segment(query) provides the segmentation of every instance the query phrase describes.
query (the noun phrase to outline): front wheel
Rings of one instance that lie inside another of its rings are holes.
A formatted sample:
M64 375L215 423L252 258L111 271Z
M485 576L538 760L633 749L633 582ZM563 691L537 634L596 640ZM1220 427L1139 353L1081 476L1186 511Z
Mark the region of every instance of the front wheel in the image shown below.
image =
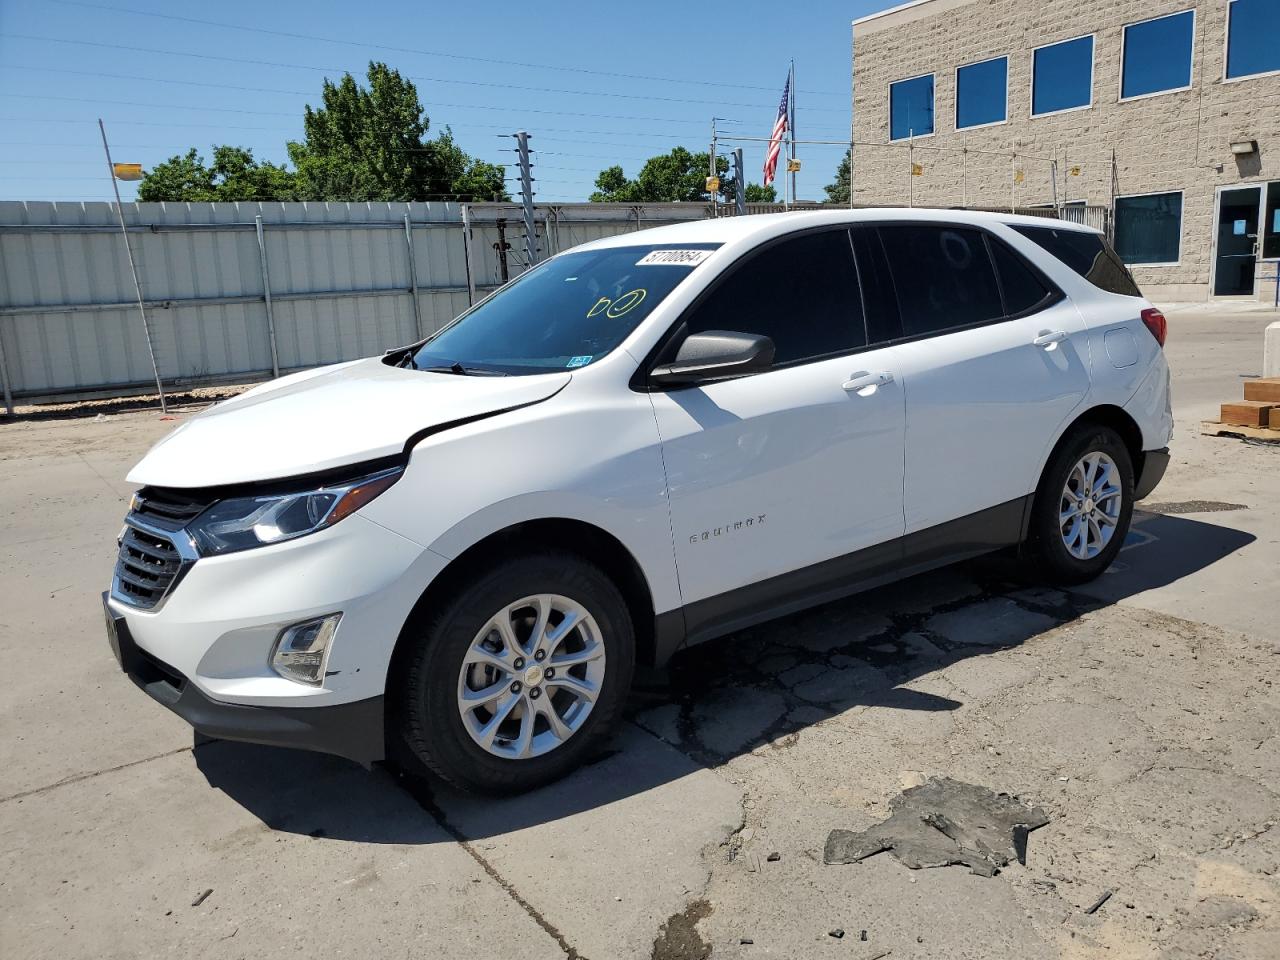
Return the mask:
M430 769L461 788L484 793L513 793L529 790L563 776L581 763L613 724L625 699L634 667L634 631L625 601L609 578L594 565L572 554L542 553L517 557L492 567L463 588L449 602L409 628L411 648L401 690L401 734L410 751Z
M1063 440L1046 467L1035 497L1025 548L1040 575L1049 582L1067 585L1083 583L1098 577L1115 559L1129 530L1132 515L1134 482L1132 459L1122 438L1112 428L1096 425L1081 425Z

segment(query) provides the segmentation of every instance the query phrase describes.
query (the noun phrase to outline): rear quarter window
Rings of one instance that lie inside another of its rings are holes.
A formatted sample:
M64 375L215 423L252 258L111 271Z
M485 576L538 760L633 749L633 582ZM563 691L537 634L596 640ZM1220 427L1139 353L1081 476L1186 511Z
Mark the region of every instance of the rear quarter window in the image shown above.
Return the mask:
M1116 254L1100 235L1083 231L1016 224L1009 224L1011 228L1034 242L1096 287L1110 293L1140 298L1141 293L1131 274Z

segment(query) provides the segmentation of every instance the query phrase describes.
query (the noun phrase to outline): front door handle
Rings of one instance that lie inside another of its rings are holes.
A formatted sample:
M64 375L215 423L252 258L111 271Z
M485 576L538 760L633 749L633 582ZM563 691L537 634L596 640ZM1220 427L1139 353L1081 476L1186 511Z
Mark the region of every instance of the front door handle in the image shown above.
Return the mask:
M876 388L893 382L894 378L892 374L888 372L869 373L865 372L859 372L851 375L851 378L843 383L843 388L846 392L855 393L861 396L871 396L876 392Z
M1068 335L1065 331L1052 331L1041 334L1032 341L1035 346L1042 347L1047 350L1051 350L1055 349L1057 344L1067 339Z

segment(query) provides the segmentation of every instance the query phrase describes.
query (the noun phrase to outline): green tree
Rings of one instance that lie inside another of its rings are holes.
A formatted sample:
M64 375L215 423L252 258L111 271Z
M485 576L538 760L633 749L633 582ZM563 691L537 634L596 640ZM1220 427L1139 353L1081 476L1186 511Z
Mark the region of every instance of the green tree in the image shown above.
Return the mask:
M747 183L745 190L745 203L773 203L777 202L777 191L772 185L764 186L753 183Z
M676 147L667 154L653 157L646 161L635 180L628 179L619 165L602 170L596 181L596 191L589 197L592 202L658 203L663 202L710 202L711 198L705 183L709 171L708 152L693 153L683 147ZM722 201L732 196L724 188L733 189L727 178L729 164L726 158L718 157L717 168L722 184L719 197Z
M827 202L847 205L850 201L851 181L851 149L844 156L837 168L835 182L824 187L827 198Z
M289 155L296 167L299 189L306 198L319 200L394 201L453 199L473 201L508 199L501 167L471 158L457 146L448 128L435 139L427 139L429 124L414 85L384 63L370 62L367 73L368 87L361 86L348 72L336 83L324 80L321 107L305 107L303 141L288 143Z
M193 147L185 155L174 156L146 172L138 188L138 200L143 201L270 201L298 199L294 173L281 166L254 159L250 149L216 144L213 149L213 161L209 166Z
M615 165L601 171L595 182L596 190L589 199L594 202L650 203L673 202L711 202L711 196L705 185L709 167L708 152L693 153L682 147L676 147L667 154L653 157L646 161L635 179L628 179L621 166ZM734 200L735 185L729 174L730 164L726 157L717 157L717 170L721 183L716 199L729 205ZM768 203L776 201L776 192L772 186L748 184L745 191L745 201L749 203Z

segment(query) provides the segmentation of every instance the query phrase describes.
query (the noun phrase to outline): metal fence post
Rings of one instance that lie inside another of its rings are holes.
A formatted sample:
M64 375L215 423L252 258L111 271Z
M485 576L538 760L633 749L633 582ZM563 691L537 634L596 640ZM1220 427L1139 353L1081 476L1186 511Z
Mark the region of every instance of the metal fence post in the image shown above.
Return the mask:
M13 401L6 357L3 342L3 323L0 321L0 384L3 388L3 395L7 416L13 416Z
M410 214L406 212L404 216L405 234L407 247L410 287L415 325L418 337L422 339L425 335L423 328L419 300L415 258Z
M461 209L463 226L464 256L468 293L469 305L473 306L475 302L476 288L473 264L471 218L470 204L463 204Z
M269 340L272 363L273 376L278 378L280 374L276 334L274 323L272 302L267 257L265 245L263 221L261 215L256 215L255 220L255 225L264 295Z

